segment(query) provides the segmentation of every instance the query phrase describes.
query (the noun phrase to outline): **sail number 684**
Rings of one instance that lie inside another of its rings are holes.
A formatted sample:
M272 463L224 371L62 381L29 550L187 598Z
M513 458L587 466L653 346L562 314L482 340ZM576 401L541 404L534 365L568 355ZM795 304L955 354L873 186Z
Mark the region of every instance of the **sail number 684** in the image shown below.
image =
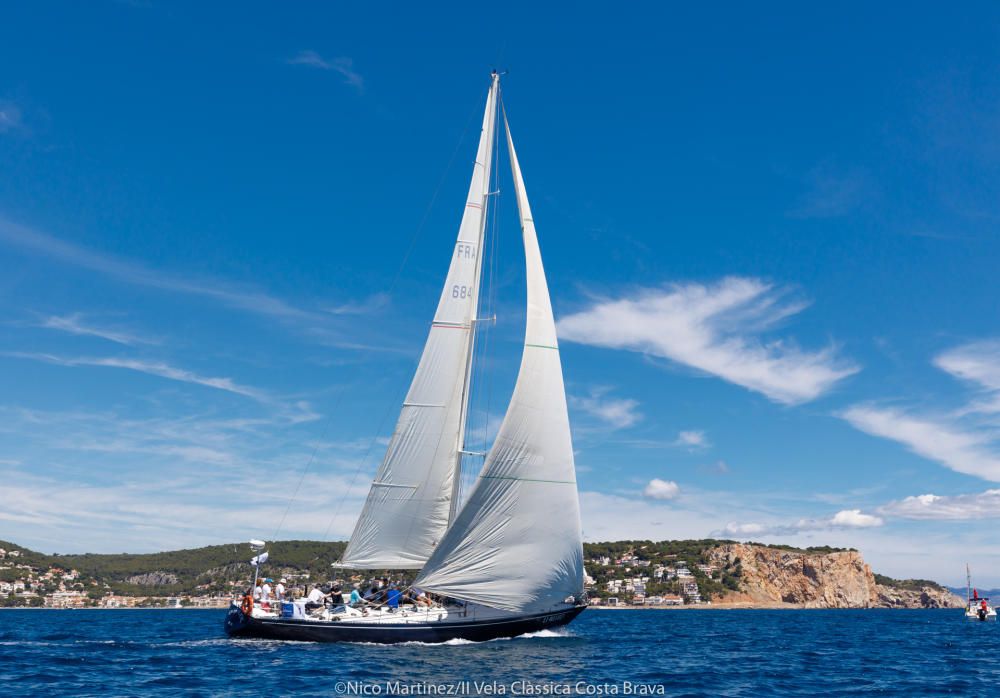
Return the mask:
M472 294L471 290L468 286L455 284L452 289L452 297L455 298L465 299L471 296Z

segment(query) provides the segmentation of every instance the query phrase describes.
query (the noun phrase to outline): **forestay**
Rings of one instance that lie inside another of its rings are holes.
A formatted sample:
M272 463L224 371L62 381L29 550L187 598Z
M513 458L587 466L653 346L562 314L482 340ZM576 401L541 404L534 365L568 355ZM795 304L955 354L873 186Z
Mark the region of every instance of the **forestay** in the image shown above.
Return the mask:
M470 365L481 274L484 223L488 199L494 136L498 80L494 77L487 100L473 175L450 267L424 350L387 449L345 553L338 566L360 569L416 569L422 567L448 527L454 484L463 446L464 414L468 397L467 383Z
M570 597L579 598L583 590L582 544L574 461L559 352L552 309L534 225L512 139L507 128L507 139L522 227L526 261L527 293L527 322L522 360L512 399L486 463L468 500L414 584L436 593L513 612L545 611L560 606Z

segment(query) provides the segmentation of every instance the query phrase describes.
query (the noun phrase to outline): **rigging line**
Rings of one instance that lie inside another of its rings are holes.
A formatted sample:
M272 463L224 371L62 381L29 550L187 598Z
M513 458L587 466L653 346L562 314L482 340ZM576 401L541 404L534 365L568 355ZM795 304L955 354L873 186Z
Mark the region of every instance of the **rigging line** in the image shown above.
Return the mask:
M330 419L327 424L321 435L321 439L317 442L307 463L301 474L296 486L292 494L289 498L283 514L271 539L272 541L276 541L290 510L291 505L295 500L306 476L316 456L321 444L329 435L333 427L333 420ZM344 383L330 412L335 413L339 407L347 390L347 384Z

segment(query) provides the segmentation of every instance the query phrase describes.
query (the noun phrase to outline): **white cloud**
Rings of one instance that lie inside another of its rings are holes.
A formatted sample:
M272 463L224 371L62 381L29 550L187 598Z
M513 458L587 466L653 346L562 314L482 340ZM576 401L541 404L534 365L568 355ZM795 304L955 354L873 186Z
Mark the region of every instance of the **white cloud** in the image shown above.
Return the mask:
M675 361L763 394L776 402L794 404L812 400L831 389L837 382L859 370L856 366L837 357L833 347L814 352L803 351L789 341L777 340L766 342L759 336L804 309L805 303L784 301L784 292L757 279L729 277L713 285L678 284L665 289L643 289L626 298L597 300L589 309L564 317L558 324L560 339L597 346L643 352Z
M992 489L979 493L945 496L926 494L907 497L901 500L889 503L881 508L880 512L886 515L907 519L934 520L964 520L1000 518L1000 489Z
M730 522L722 529L712 532L714 536L734 537L751 536L790 536L809 532L852 529L862 529L883 526L884 520L878 516L862 513L859 509L841 510L827 519L802 519L790 524L766 524L754 522Z
M637 411L639 404L637 400L606 397L607 388L592 389L590 396L585 397L570 395L569 400L570 406L583 411L616 429L626 428L632 426L642 419L642 414Z
M969 382L988 397L984 400L979 400L971 404L965 412L1000 412L1000 341L996 339L962 345L941 354L934 359L934 364L939 368L962 380Z
M686 447L690 450L697 450L707 448L711 445L705 435L704 431L687 430L679 432L678 436L675 442L676 446Z
M862 513L859 509L838 511L829 521L830 525L834 527L849 528L863 528L874 527L883 525L884 521L877 516Z
M81 312L63 316L51 316L43 320L39 326L45 328L58 330L77 335L95 336L124 345L149 344L160 344L159 340L141 337L125 331L99 327L85 323Z
M288 63L294 65L303 65L336 72L343 76L345 82L359 90L363 90L364 84L362 76L353 69L353 60L348 57L337 57L329 60L324 58L314 50L305 50L288 60Z
M1000 456L992 445L993 439L989 433L981 429L963 426L945 418L923 417L909 415L896 409L862 405L855 405L839 414L856 428L867 433L899 442L916 454L943 464L956 471L994 481L1000 481Z
M381 453L368 447L379 438L316 441L316 427L296 423L282 412L262 409L258 403L239 404L241 416L218 419L211 410L179 417L164 417L154 408L152 417L135 417L133 409L116 412L77 411L56 412L0 407L0 445L18 461L4 468L4 504L0 509L0 538L59 551L144 551L243 540L251 535L271 539L286 507L293 502L289 517L278 533L287 538L329 539L328 527L336 537L349 535ZM248 488L247 483L266 483Z
M737 537L761 535L765 535L770 530L767 526L757 523L745 523L729 522L722 530L723 535L727 537Z
M264 391L236 383L230 378L202 376L187 370L175 367L163 362L111 357L64 357L41 353L6 352L4 356L33 360L68 367L85 366L119 368L130 370L181 382L200 385L249 397L265 403L271 399Z
M669 500L674 498L679 494L680 489L676 482L653 478L646 486L643 491L644 496L651 499L662 500Z

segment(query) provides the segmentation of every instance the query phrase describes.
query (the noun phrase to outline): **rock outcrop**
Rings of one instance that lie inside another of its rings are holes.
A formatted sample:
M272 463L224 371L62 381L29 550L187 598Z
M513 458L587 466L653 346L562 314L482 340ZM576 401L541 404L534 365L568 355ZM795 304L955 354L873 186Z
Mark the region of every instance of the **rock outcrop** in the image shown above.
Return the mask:
M946 589L923 586L918 589L906 589L878 584L876 588L878 597L876 606L886 608L958 608L964 606L963 599Z
M779 607L786 604L807 608L937 608L961 606L961 600L946 590L924 587L919 590L909 590L877 584L870 568L858 551L819 553L788 550L748 544L727 544L708 550L708 558L715 566L738 574L740 590L728 594L719 601L723 604L741 604Z
M179 582L179 578L174 574L166 572L158 571L128 577L123 580L125 583L143 586L159 586L174 585Z

